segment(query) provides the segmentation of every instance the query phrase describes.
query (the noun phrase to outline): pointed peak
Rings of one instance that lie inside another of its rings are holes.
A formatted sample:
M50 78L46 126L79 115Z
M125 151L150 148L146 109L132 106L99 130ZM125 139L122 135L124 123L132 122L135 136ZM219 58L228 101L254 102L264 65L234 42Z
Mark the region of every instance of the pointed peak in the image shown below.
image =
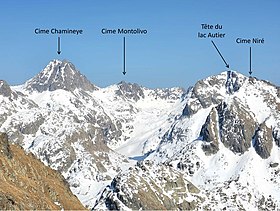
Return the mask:
M61 61L62 60L54 59L52 60L51 60L47 66L41 71L44 72L50 72L55 70L56 71L60 69L58 68L62 68L67 66L67 64L70 68L71 69L75 71L79 72L76 68L72 63L65 59Z
M78 89L82 89L85 91L91 91L97 89L85 76L80 73L72 63L66 60L59 61L61 60L53 59L55 60L50 61L48 65L38 74L30 80L26 82L25 87L27 90L31 91L35 90L39 92L47 91L53 91L59 89L63 89L69 91L73 91L78 88Z
M242 84L247 78L246 76L236 71L232 70L228 70L224 71L219 74L210 76L204 79L200 80L199 80L195 86L199 85L204 84L204 86L216 87L220 87L218 88L221 89L225 87L228 93L232 93L238 90Z
M7 97L11 96L12 91L10 87L6 81L2 80L0 80L0 95L4 95L2 96Z
M117 84L119 85L123 84L127 84L127 82L125 81L121 81Z
M132 83L124 81L120 81L117 85L121 86L124 85L132 85Z

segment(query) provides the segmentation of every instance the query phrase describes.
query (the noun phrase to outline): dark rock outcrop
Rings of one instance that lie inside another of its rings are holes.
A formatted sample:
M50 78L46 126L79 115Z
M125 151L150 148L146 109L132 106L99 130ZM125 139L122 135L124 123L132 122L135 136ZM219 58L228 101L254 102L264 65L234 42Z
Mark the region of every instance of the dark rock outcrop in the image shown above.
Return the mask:
M272 149L273 143L272 130L265 125L265 123L262 123L257 129L253 138L253 146L255 149L257 153L261 158L265 159L269 157Z
M274 140L277 146L280 147L280 129L276 128L275 128L272 133Z
M212 108L212 109L207 118L205 123L202 127L200 134L200 136L205 143L203 143L202 147L204 151L207 155L215 154L219 150L219 146L218 142L219 138L219 130L218 132L219 125L217 121L218 117L218 114L216 108Z
M230 104L224 102L218 105L217 107L219 119L219 125L221 142L229 149L236 153L243 153L248 150L251 145L251 141L254 134L255 128L255 122L250 113L246 110L249 110L245 108L235 100Z
M203 145L203 148L206 154L212 154L218 152L218 140L220 139L223 144L228 148L235 153L243 153L248 150L251 145L251 141L254 134L255 128L255 122L252 117L250 113L240 104L234 99L230 104L224 102L219 104L216 108L213 108L207 118L205 123L202 128L200 135L205 142Z
M233 94L233 93L238 91L241 86L242 82L242 78L241 80L236 73L232 71L227 71L227 80L225 86L226 86L226 90L228 94Z

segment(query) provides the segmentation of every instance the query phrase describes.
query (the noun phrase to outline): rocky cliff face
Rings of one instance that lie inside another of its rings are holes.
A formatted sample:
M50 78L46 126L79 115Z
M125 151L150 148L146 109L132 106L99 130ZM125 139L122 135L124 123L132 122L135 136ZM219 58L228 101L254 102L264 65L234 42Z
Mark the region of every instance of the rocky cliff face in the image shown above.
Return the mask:
M208 144L203 146L206 152L214 153L217 152L218 145L219 141L223 143L227 148L236 153L243 153L249 149L254 134L255 128L255 123L252 117L248 111L240 105L239 105L234 98L230 105L224 102L220 104L210 112L200 134L205 141L210 143L210 147Z
M85 209L76 196L74 196L70 190L69 186L62 176L57 172L46 166L38 160L31 153L26 155L22 148L16 145L10 145L8 142L8 138L6 134L0 133L0 184L1 182L0 191L0 209L3 210L58 210L63 209L70 210L83 210Z
M232 151L236 153L244 153L251 146L251 142L252 138L255 128L254 121L250 114L248 109L245 108L241 105L234 99L229 105L224 102L220 104L217 108L219 116L219 123L221 142L228 148Z
M257 153L257 154L261 156L261 158L266 159L270 157L273 144L273 135L272 130L265 125L265 123L263 123L256 129L254 137L252 138L253 140L253 145Z
M219 143L220 137L219 130L220 126L218 122L218 112L216 108L212 108L212 109L207 118L203 126L202 127L200 134L200 136L205 143L202 146L202 147L206 154L210 155L213 154L217 153L219 149Z
M74 91L76 89L82 89L86 91L92 91L97 89L89 80L78 71L72 63L65 60L61 61L57 60L54 60L48 64L43 71L42 71L37 75L26 83L26 89L31 91L35 90L39 92L47 91L53 91L59 89L70 91Z

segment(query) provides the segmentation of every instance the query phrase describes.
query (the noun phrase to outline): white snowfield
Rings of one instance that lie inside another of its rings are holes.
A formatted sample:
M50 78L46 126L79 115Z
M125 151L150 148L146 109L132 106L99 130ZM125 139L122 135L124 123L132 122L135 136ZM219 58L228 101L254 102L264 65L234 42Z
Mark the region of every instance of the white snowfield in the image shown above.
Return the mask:
M66 83L66 78L77 74L77 70L64 61L53 60L43 71L39 78L34 78L19 86L11 87L12 95L8 97L1 94L2 81L0 84L0 130L6 132L12 141L21 144L27 152L32 152L47 165L60 171L69 183L72 191L86 207L106 208L105 202L99 199L105 188L109 189L113 178L119 174L124 175L129 174L129 168L135 166L138 160L151 160L156 170L158 164L171 163L174 171L182 173L185 179L191 182L200 189L200 195L206 199L199 205L198 210L208 204L210 209L217 210L225 208L232 210L255 210L269 208L280 209L280 164L280 149L273 139L273 146L269 158L263 159L258 155L252 145L244 154L236 154L224 146L219 139L219 151L211 155L206 155L201 146L200 132L203 125L212 108L218 106L214 102L202 107L192 95L192 88L187 93L179 88L153 90L123 82L119 84L103 88L96 87L92 90L81 90L73 78L76 89L70 91L66 89L46 90L40 92L30 88L30 83L38 83L41 87L50 80L57 81L56 77L61 79L61 83ZM279 90L274 86L266 82L258 80L253 81L241 74L235 72L235 77L230 77L230 84L226 85L229 80L227 71L203 80L203 84L196 92L202 96L215 96L230 105L233 101L238 103L248 110L258 124L264 123L268 127L280 131L280 107ZM190 104L195 113L191 115L182 115L186 104ZM151 168L151 173L148 177L158 181L158 175ZM177 168L179 162L192 166L188 168L182 169ZM192 197L179 199L191 201ZM126 205L122 204L123 209L130 209ZM241 85L235 90L235 84ZM219 83L212 83L214 78ZM55 70L56 65L62 66ZM165 194L171 197L171 192Z

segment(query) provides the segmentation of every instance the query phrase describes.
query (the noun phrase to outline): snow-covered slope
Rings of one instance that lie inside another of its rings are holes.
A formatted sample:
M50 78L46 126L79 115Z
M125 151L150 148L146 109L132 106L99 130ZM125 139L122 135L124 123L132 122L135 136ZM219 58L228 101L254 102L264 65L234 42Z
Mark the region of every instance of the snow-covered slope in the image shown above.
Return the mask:
M120 153L130 157L135 157L143 155L155 149L159 143L166 129L173 123L175 116L181 113L181 111L184 105L183 100L183 90L179 88L151 90L140 86L136 84L128 84L122 81L121 83L93 92L92 96L103 106L105 113L109 115L111 119L115 119L119 121L122 126L122 134L121 139L117 140L113 139L108 142L108 146Z
M22 85L10 87L3 81L1 83L2 87L0 95L2 117L1 122L1 131L6 131L11 140L23 146L26 151L31 151L47 165L60 171L69 182L72 190L80 199L85 206L93 207L97 194L110 183L114 176L122 169L127 169L131 166L146 153L155 150L166 130L172 123L177 111L183 108L182 98L184 91L180 88L151 90L138 85L124 82L105 88L99 88L92 84L68 61L53 60L37 75Z
M265 81L246 77L233 71L229 71L199 81L189 91L185 100L185 106L181 115L175 119L169 130L165 134L156 150L147 156L144 161L138 162L140 166L144 165L145 173L136 174L131 170L120 173L103 193L95 207L139 209L139 205L134 198L139 195L139 191L132 189L136 186L139 190L147 186L154 187L157 180L161 182L160 188L145 191L147 195L155 196L150 203L142 202L142 206L149 210L157 207L161 209L170 209L170 203L164 204L163 201L167 202L172 201L172 209L189 209L212 210L223 209L238 210L242 209L249 210L271 210L280 209L280 165L280 147L279 143L280 109L279 88ZM172 190L173 196L164 192L164 188L176 174L182 174L184 182L193 184L199 191L195 193L188 192L186 188L182 190L182 185L174 185ZM128 186L129 181L137 181L132 187ZM179 193L185 196L178 200ZM165 166L165 168L158 168L158 166Z
M280 89L268 82L245 76L234 71L228 71L199 81L186 92L179 88L153 90L134 84L124 82L104 88L100 88L90 83L69 61L53 60L36 76L20 86L9 87L4 81L0 81L0 99L1 105L0 130L6 132L11 140L23 146L26 151L31 151L46 164L61 172L70 184L71 189L79 198L85 206L98 208L121 209L221 209L226 207L234 210L245 209L279 209L280 187L280 156L279 152L280 142Z

